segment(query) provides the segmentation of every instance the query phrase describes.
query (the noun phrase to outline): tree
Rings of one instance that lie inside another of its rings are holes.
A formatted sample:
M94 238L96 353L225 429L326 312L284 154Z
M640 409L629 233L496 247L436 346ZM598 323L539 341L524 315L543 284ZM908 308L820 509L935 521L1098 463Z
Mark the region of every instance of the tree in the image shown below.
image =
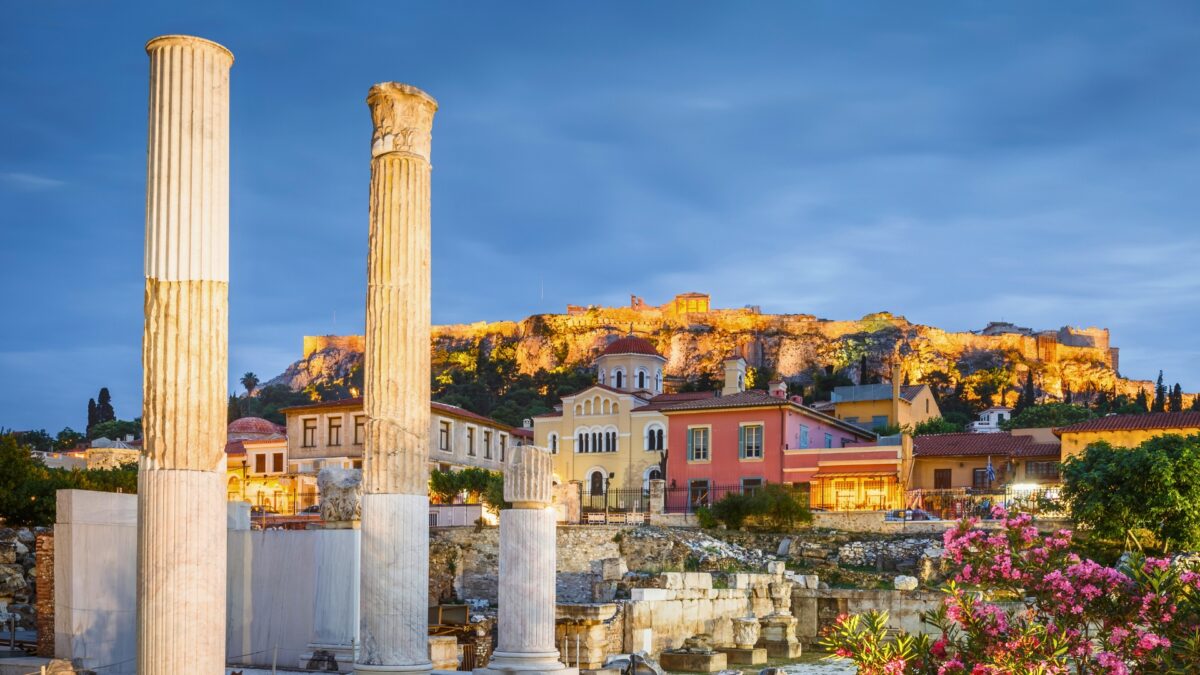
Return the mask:
M953 433L961 433L964 429L964 425L948 420L943 417L936 417L921 422L915 425L913 429L913 435L927 435Z
M1164 412L1166 404L1166 395L1167 391L1163 377L1163 371L1160 369L1155 386L1153 402L1150 408L1151 412Z
M137 493L137 465L129 465L115 469L70 470L49 468L31 456L29 446L21 444L13 435L2 435L0 439L0 520L7 526L46 526L54 524L57 489L82 489L113 492Z
M86 430L89 431L97 422L97 407L95 399L89 397L87 413L87 421Z
M1028 368L1026 380L1021 392L1017 399L1017 403L1014 409L1014 414L1018 414L1025 409L1036 405L1036 389L1034 379L1033 368Z
M125 420L112 420L96 424L89 432L88 437L90 441L99 438L107 438L113 440L121 440L128 436L138 439L142 437L142 430L141 417L131 421Z
M1036 405L1026 409L1001 423L1001 428L1005 430L1024 428L1062 427L1096 417L1095 413L1085 407L1068 403L1056 403Z
M1200 436L1165 435L1149 439L1135 448L1116 448L1105 442L1093 443L1080 455L1069 458L1063 465L1063 498L1069 506L1073 520L1082 528L1090 530L1094 536L1141 548L1147 542L1163 551L1178 548L1192 549L1200 543L1200 482L1193 478L1200 473Z
M101 423L117 419L111 402L111 396L107 387L102 387L99 392L96 409L96 423Z
M232 422L242 417L241 407L239 399L236 395L231 395L228 397L227 410L227 424Z
M1143 389L1139 389L1133 404L1133 410L1138 413L1144 413L1149 411L1147 392Z
M75 431L69 427L66 427L57 434L55 444L55 450L64 451L72 449L82 441L86 440L86 436Z
M1200 395L1198 395L1193 398L1190 409L1193 411L1200 411Z
M1168 403L1168 410L1171 412L1181 412L1183 409L1183 394L1181 385L1176 382L1170 393Z
M245 372L241 378L240 381L246 391L247 396L252 395L259 382L258 377L252 372Z

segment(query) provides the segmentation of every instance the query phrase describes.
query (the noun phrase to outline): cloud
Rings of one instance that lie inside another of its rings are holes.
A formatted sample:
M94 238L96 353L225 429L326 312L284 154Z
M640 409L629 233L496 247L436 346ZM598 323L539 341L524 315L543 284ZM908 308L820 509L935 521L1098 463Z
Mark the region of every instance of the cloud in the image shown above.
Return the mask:
M38 175L20 172L0 172L0 181L15 189L25 191L39 191L57 188L66 185L65 181Z

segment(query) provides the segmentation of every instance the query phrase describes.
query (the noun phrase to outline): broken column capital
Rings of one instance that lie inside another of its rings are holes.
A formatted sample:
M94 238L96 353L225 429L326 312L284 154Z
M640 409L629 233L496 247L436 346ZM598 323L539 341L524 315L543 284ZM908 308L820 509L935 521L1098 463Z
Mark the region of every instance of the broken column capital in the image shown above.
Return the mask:
M533 446L519 446L514 449L512 462L504 473L504 497L506 501L513 503L515 508L543 508L552 502L553 466L553 457L543 449Z
M372 157L394 152L415 156L428 161L430 157L433 118L438 106L435 99L417 87L395 82L387 82L374 85L370 90L367 99L371 112L374 129L372 140Z

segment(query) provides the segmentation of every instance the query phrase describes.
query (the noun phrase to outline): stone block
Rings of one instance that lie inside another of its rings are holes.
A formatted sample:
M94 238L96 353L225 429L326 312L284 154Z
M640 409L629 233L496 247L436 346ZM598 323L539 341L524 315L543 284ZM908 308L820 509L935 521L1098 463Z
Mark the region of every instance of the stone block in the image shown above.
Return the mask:
M675 591L657 588L635 588L630 591L632 601L659 601L675 599Z
M802 647L799 642L785 643L780 643L772 642L766 644L765 648L770 658L786 660L798 659L802 654Z
M619 581L629 571L624 557L614 557L591 561L591 569L592 573L598 575L602 581Z
M728 664L741 665L761 665L767 663L768 659L768 652L766 648L756 648L745 649L734 647L722 647L717 650L726 655Z
M728 580L730 588L737 589L746 589L750 588L750 583L751 577L749 574L741 573L730 574Z
M725 669L728 663L726 654L719 652L714 652L709 654L695 653L663 652L659 658L659 663L664 670L674 672L687 672L714 673Z
M659 575L660 584L662 588L676 590L685 588L685 573L670 572L668 573L663 573Z
M767 570L768 574L778 576L783 574L786 570L786 566L784 562L780 561L771 561L767 563Z
M918 585L918 581L914 576L900 575L894 578L894 586L896 590L907 591L917 590Z
M452 636L430 636L429 641L430 658L435 670L458 670L458 658L457 639Z
M698 572L696 573L684 573L683 578L683 582L686 588L699 589L712 589L712 575L709 573Z

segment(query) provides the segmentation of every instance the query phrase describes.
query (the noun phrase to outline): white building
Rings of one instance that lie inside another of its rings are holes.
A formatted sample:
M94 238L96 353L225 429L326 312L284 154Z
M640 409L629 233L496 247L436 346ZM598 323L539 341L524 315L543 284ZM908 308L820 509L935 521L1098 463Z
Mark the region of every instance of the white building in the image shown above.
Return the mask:
M993 407L985 410L980 413L977 421L973 422L969 425L968 430L973 433L997 433L1001 431L1000 423L1005 421L1011 419L1013 409L1008 407Z

